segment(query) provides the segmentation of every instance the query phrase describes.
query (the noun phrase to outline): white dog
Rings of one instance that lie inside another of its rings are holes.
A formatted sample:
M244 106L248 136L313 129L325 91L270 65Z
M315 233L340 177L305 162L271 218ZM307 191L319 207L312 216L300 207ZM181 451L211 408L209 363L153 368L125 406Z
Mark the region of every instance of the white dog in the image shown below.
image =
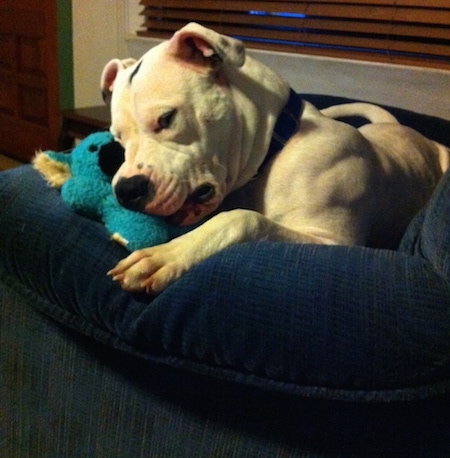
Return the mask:
M111 98L112 132L125 149L125 161L112 180L116 196L125 207L148 213L166 216L177 224L190 225L214 214L195 229L165 244L134 252L108 273L127 290L158 293L197 263L228 246L246 241L266 240L302 243L360 245L388 247L397 241L414 214L424 205L449 163L449 151L409 128L402 126L387 112L368 103L336 106L319 112L315 107L296 96L283 79L261 63L245 55L243 43L191 22L175 34L172 38L147 52L139 61L115 59L107 64L102 75L102 87L106 97ZM358 113L372 122L358 129L330 118Z

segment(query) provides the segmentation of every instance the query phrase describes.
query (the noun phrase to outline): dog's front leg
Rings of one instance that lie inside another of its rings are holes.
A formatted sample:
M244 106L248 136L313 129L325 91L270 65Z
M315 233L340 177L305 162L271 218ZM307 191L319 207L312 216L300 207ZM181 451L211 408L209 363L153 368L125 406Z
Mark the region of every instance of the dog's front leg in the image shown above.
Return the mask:
M116 281L120 282L123 289L130 291L140 291L145 290L151 294L159 293L186 272L194 265L228 246L250 239L256 239L264 233L263 223L266 219L252 211L242 210L233 210L226 212L221 212L195 229L164 244L136 251L120 262L108 274Z
M120 282L122 288L128 291L145 291L150 294L156 294L162 291L196 264L210 256L229 246L246 241L268 240L279 241L290 241L298 243L334 243L332 239L320 231L315 231L300 233L284 227L251 210L236 209L218 214L197 228L164 244L136 251L120 262L108 273L114 280Z

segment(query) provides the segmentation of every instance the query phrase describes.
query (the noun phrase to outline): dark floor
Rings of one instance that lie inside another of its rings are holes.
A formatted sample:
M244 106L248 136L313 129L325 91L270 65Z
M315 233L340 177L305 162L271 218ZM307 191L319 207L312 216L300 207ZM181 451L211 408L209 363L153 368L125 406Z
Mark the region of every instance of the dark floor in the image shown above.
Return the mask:
M0 171L6 170L17 166L21 165L22 163L7 156L0 154Z

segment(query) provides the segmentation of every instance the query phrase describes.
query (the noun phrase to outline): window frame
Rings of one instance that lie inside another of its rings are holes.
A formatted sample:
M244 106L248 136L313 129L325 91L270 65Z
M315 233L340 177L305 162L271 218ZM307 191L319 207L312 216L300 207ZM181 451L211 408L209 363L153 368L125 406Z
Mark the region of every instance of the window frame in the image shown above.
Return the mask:
M137 31L138 36L145 37L168 38L187 22L195 21L220 32L244 40L248 47L267 50L407 65L420 66L450 70L450 0L307 0L303 1L263 0L253 2L238 0L191 0L188 4L177 0L140 0L141 14L144 18L143 28ZM279 12L290 13L283 16ZM247 12L254 11L254 15Z

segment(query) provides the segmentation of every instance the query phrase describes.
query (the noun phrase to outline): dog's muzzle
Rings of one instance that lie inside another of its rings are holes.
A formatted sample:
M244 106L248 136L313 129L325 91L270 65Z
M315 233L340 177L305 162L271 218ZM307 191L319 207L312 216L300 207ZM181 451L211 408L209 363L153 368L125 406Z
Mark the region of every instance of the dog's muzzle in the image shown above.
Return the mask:
M136 175L129 178L120 178L114 189L116 197L120 204L126 208L136 211L143 211L146 205L154 199L156 192L154 185L145 175ZM187 210L192 211L192 209L199 205L205 204L216 196L216 189L211 183L204 183L196 188L187 198L183 203L180 209L176 212L177 216L174 220L182 220L181 215L184 215Z

